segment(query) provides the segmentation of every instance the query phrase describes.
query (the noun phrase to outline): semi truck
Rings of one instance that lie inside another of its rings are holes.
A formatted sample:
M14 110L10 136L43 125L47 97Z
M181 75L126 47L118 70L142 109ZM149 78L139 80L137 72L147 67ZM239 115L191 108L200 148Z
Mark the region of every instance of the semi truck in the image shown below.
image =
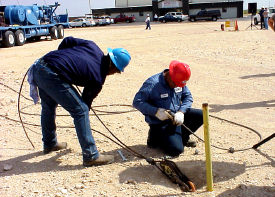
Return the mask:
M55 11L59 5L57 1L54 5L47 5L39 6L36 4L30 6L16 5L0 6L0 43L1 47L7 47L20 46L24 45L27 39L39 41L42 36L50 36L51 39L55 40L64 38L64 29L69 27L69 21L68 14L56 15Z

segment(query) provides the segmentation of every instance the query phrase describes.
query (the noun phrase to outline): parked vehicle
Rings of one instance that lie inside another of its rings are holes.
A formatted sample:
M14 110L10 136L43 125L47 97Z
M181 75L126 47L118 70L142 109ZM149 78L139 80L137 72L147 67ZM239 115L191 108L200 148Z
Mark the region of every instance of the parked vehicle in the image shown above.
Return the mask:
M110 23L113 24L114 24L114 19L109 16L110 20Z
M194 15L190 15L189 17L189 21L193 21L192 22L199 20L208 20L217 21L217 19L221 18L221 14L220 10L202 10L200 11L196 14Z
M183 20L181 21L188 20L188 15L185 15L181 12L169 12L166 14L169 14L173 16L177 16L175 17L180 18Z
M104 18L100 16L96 17L98 18L99 24L99 25L103 25L101 26L106 25L107 25L107 20Z
M21 46L25 44L26 39L40 40L41 36L49 36L53 39L62 39L64 36L64 28L69 28L68 14L58 15L55 14L55 10L61 5L56 2L55 5L39 6L35 5L29 6L18 5L0 6L0 40L1 46L6 47Z
M85 14L85 19L89 21L90 22L92 26L96 26L97 24L96 25L96 20L94 18L92 14Z
M101 25L110 25L110 19L108 17L104 16L100 16L98 17L101 22Z
M106 21L105 23L103 19L102 18L102 17L95 15L89 14L85 14L85 18L89 20L93 20L96 27L97 26L105 25Z
M90 22L91 26L96 26L96 24L94 20L95 19L87 19L86 17L86 20Z
M114 23L121 22L128 22L129 23L137 21L136 20L135 16L129 16L122 14L118 15L114 18Z
M182 17L177 17L176 15L172 15L172 14L168 12L168 13L163 16L160 16L158 19L159 21L164 23L169 22L181 22L183 21Z
M105 19L103 19L99 16L93 16L94 20L96 25L99 26L106 25L106 21L103 20Z
M89 22L91 21L85 18L78 18L76 19L75 19L70 22L69 21L70 27L87 27L92 26L91 22Z
M111 24L111 20L110 16L101 16L101 18L105 20L106 25L110 25Z
M260 16L261 15L257 14L253 17L254 25L258 25L260 22ZM268 8L268 12L269 10L268 15L269 18L273 16L275 13L275 8Z

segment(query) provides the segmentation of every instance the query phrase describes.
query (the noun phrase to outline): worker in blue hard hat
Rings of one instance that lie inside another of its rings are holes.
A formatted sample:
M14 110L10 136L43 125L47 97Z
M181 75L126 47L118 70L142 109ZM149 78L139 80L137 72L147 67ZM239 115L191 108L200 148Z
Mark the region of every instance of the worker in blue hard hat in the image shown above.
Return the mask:
M41 118L42 136L43 146L45 154L55 151L67 148L67 142L59 143L57 140L55 119L57 104L61 105L64 109L68 111L74 120L74 124L82 151L83 159L83 166L88 166L108 164L114 161L114 156L100 154L96 146L90 127L89 112L93 99L98 95L102 88L107 75L123 72L125 67L129 64L131 57L127 50L122 48L108 49L108 54L104 55L103 51L92 41L80 39L72 37L67 37L62 41L57 50L52 51L48 53L34 63L29 70L28 75L28 81L30 84L30 94L36 104L39 100L37 88L38 89L42 107ZM84 87L81 95L72 85Z

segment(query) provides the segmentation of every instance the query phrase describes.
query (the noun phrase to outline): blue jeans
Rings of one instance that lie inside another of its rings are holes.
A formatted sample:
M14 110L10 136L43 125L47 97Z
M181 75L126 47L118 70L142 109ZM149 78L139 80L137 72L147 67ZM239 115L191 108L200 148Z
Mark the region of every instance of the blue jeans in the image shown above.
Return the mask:
M73 119L79 142L81 146L84 161L93 160L97 159L99 155L91 130L90 126L89 113L89 108L84 102L79 94L75 88L71 85L62 80L54 71L49 68L45 62L41 61L34 65L33 74L34 80L38 87L41 100L42 111L41 114L42 140L45 148L51 148L57 144L56 127L55 121L56 115L56 108L59 103L64 109L68 111Z
M268 29L268 17L265 17L264 19L265 29Z
M151 30L150 24L149 20L147 23L146 21L146 31L147 29Z
M190 134L192 134L185 128L186 127L173 125L172 121L171 120L167 120L160 124L154 125L150 125L149 135L148 136L148 140L150 141L150 145L154 146L159 148L169 155L172 156L177 156L183 152L184 151L184 147L187 143L190 138ZM198 109L191 108L187 110L187 111L184 115L184 125L189 128L192 132L195 132L203 123L203 117L202 110Z

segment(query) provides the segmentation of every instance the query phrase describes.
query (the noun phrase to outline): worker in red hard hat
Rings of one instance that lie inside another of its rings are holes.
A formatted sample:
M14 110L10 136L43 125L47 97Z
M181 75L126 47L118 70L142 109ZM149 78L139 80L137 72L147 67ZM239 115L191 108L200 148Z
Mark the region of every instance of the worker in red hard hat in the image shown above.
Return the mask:
M200 128L203 123L203 119L202 110L191 108L193 101L193 99L190 91L186 85L191 75L190 65L174 60L170 63L169 69L166 69L162 72L154 75L150 77L145 81L140 89L136 94L133 101L133 106L139 110L145 117L145 121L148 123L150 128L148 133L147 146L151 148L158 148L162 150L167 154L171 156L177 156L183 152L185 147L196 147L196 142L191 140L190 139L190 132L183 125L183 124L193 132Z

